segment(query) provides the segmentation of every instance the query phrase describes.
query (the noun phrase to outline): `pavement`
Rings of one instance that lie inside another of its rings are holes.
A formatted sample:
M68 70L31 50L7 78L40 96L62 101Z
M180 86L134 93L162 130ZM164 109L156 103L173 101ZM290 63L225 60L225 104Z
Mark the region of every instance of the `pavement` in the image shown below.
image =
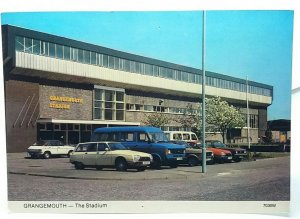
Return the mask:
M163 167L159 170L146 169L145 171L139 172L134 169L129 169L124 172L117 171L112 168L105 168L102 170L97 170L94 168L87 168L83 170L75 170L74 165L69 162L69 158L63 157L54 158L48 159L33 159L28 157L27 153L7 153L7 170L9 174L15 174L37 176L51 177L60 178L79 179L94 180L149 180L166 179L164 180L173 179L186 179L194 177L202 177L205 175L202 171L202 166L193 167L183 166L176 168Z

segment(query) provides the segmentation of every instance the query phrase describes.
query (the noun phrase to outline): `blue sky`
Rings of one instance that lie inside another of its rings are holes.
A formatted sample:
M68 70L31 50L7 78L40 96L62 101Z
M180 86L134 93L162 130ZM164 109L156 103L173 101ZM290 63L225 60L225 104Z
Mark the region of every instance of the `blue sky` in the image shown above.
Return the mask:
M163 60L196 68L201 68L202 51L202 12L198 11L174 12L89 12L45 13L2 13L2 24L9 24L75 39L127 52ZM293 11L265 11L261 10L253 11L235 10L237 11L207 11L206 16L206 70L241 78L248 76L249 80L267 84L274 86L274 98L273 103L268 109L268 119L291 119L291 85L292 61Z

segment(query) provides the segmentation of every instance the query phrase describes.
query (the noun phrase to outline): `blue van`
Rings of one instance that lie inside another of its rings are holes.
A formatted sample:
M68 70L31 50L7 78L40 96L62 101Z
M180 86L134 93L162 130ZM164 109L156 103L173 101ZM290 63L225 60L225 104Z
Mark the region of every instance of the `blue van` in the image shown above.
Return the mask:
M129 126L125 127L117 127L99 128L95 129L91 138L91 141L116 141L120 142L125 146L132 150L143 152L151 154L153 158L153 162L151 164L152 168L158 169L162 166L169 166L172 168L176 168L178 165L178 161L182 161L185 155L185 146L169 143L167 138L163 131L159 128L152 127L146 126Z

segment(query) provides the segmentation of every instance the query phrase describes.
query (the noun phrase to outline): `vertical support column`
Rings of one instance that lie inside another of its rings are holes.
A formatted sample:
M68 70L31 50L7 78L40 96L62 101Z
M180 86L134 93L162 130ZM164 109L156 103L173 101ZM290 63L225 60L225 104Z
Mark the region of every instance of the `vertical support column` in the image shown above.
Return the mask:
M205 75L205 12L203 9L203 22L202 41L202 81L202 147L202 173L206 173L206 153L205 134L205 129L206 131L205 125L206 121L205 114L205 82L206 84Z

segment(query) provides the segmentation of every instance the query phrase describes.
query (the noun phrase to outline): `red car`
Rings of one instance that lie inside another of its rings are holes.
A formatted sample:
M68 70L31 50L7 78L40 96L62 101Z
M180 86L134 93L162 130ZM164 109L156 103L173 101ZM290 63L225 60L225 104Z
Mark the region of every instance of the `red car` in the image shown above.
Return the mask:
M207 150L212 151L214 155L214 161L218 163L231 162L232 160L232 153L230 151L222 149L210 147L207 147ZM202 144L194 144L196 145L192 146L194 148L202 148Z

